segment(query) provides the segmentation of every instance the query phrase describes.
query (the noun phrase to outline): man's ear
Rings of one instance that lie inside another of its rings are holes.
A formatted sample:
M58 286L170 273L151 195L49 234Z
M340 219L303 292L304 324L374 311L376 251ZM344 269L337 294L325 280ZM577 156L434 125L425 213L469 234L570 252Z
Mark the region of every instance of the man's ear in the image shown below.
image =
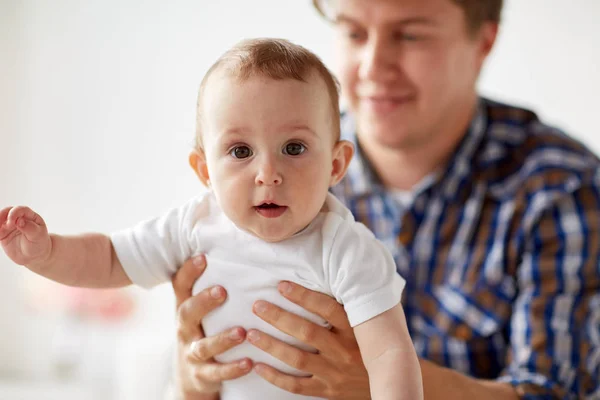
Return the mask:
M354 147L352 143L346 140L340 140L335 144L333 151L333 155L332 170L330 182L330 187L334 186L341 181L342 178L344 177L354 153Z
M491 52L494 46L497 36L499 28L499 24L495 22L484 22L481 27L478 34L479 46L478 68L482 69L481 68L487 58Z
M210 187L210 180L207 165L206 158L203 149L194 149L189 156L189 163L191 167L195 172L198 177L205 187Z

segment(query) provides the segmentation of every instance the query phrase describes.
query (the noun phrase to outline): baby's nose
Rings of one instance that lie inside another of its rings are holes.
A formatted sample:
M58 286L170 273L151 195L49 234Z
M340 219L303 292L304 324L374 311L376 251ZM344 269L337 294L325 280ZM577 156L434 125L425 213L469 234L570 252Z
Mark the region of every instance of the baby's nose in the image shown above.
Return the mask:
M281 174L278 170L274 163L269 163L264 164L260 169L257 174L255 181L257 185L280 185L282 182L282 178Z

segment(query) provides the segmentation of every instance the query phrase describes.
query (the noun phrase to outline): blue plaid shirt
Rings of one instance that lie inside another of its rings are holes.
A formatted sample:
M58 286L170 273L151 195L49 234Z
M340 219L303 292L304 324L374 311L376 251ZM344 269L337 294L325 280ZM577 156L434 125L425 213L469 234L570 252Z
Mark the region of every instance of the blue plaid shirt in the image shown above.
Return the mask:
M568 398L600 399L600 160L577 141L544 124L530 111L480 99L477 113L469 129L444 171L414 194L414 201L406 208L382 185L357 146L357 153L344 180L331 191L351 209L357 220L369 227L394 255L399 272L407 281L403 302L410 332L419 356L477 378L498 379L512 384L523 399ZM342 117L342 136L357 145L354 122L348 114Z

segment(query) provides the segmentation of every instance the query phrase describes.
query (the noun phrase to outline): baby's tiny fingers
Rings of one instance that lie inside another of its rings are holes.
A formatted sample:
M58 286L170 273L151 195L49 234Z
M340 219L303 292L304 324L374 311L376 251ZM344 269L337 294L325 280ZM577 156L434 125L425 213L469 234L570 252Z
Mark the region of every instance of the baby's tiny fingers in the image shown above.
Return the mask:
M0 226L1 228L8 219L8 217L10 210L14 207L7 207L1 210L0 211Z
M3 240L10 236L15 230L15 227L11 227L8 221L8 215L10 211L13 207L8 207L1 210L0 211L0 240Z
M30 220L40 225L45 225L44 220L36 213L28 207L24 206L18 206L12 208L9 212L8 216L8 220L12 223L16 224L17 220L21 218L26 218L24 219Z
M16 220L17 229L23 233L26 239L30 241L34 241L39 238L48 234L45 225L40 225L30 220L21 217Z

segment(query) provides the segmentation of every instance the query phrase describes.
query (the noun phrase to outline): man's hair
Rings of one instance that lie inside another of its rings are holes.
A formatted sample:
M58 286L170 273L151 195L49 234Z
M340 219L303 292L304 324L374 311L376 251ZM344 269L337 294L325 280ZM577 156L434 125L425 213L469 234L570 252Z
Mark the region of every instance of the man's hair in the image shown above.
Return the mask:
M477 32L484 22L492 22L499 23L501 18L501 14L503 6L503 0L451 0L462 8L466 17L468 31L471 33ZM331 19L331 16L326 12L327 6L327 3L332 0L312 0L313 5L320 14L327 19Z
M242 82L254 77L263 77L276 80L292 79L307 83L313 73L324 81L330 98L332 126L336 140L340 135L339 84L337 80L316 54L303 47L282 39L260 38L243 40L222 55L210 68L205 75L200 85L197 103L197 116L196 145L199 149L202 143L201 134L202 105L204 89L211 75L217 71L221 72Z

